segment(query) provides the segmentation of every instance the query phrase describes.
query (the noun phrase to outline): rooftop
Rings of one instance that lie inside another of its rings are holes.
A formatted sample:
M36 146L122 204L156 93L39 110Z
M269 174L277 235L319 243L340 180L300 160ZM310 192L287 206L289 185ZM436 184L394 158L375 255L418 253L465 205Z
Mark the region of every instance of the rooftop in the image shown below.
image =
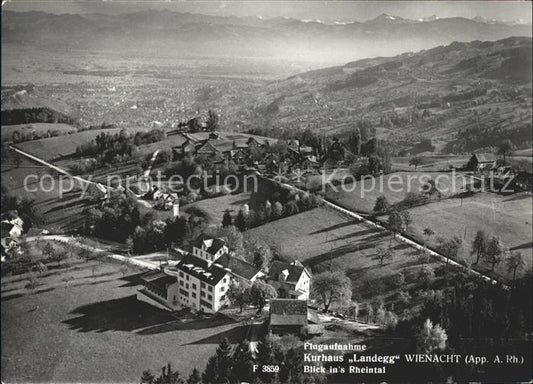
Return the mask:
M232 273L248 280L252 279L260 270L252 264L245 261L229 255L225 254L215 261L223 266L223 267L231 269Z
M269 269L269 273L268 278L272 280L279 280L279 276L285 269L289 273L284 281L297 283L305 269L305 267L298 261L290 263L285 262L281 261L274 261Z
M141 276L141 278L143 281L148 283L161 289L162 290L166 290L168 284L171 284L177 281L176 280L175 277L166 274L162 271L158 270L154 270L147 273Z
M221 239L212 237L202 234L193 241L193 246L200 249L206 249L204 250L213 255L217 253L225 245L225 241Z
M184 257L175 268L195 277L204 282L210 285L215 285L229 272L221 265L217 263L212 263L209 266L209 262L201 258L195 256L191 254L184 255Z

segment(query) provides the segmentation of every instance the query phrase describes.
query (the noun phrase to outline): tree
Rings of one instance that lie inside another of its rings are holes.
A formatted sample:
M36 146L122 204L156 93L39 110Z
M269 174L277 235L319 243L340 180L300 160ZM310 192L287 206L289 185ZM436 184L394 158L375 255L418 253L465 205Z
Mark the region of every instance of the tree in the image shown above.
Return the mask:
M27 275L26 280L28 283L27 282L26 288L30 289L30 290L34 291L38 284L37 277L33 272L29 272Z
M506 260L507 270L508 273L512 273L513 277L513 282L514 280L515 282L516 278L517 271L523 268L525 264L522 254L519 252L513 252L510 257Z
M232 358L231 365L230 381L233 383L251 382L253 377L252 366L252 357L249 344L247 340L243 340L236 348Z
M271 261L273 257L270 247L266 243L257 241L253 243L250 251L251 257L250 257L252 264L263 271L267 271L270 265Z
M86 244L85 240L81 240L80 238L79 256L87 262L90 260L93 255L93 253L91 249L88 244Z
M494 272L496 265L500 263L504 259L505 247L500 238L496 236L492 236L488 242L486 252L486 257L491 266L491 271Z
M448 337L444 329L439 326L441 325L434 325L429 318L424 323L417 336L417 346L420 351L424 353L430 353L436 350L441 350L445 349Z
M297 203L295 200L291 200L285 204L285 209L284 209L286 216L290 216L299 213L299 208Z
M260 280L256 280L253 284L250 289L250 299L252 304L257 307L259 313L261 313L263 309L266 304L267 300L272 299L277 297L277 293L274 287Z
M22 159L20 155L19 154L15 154L14 159L15 164L18 169L22 163Z
M352 282L342 271L332 272L327 271L322 273L315 275L313 282L313 292L324 306L324 310L327 311L332 303L343 304L350 300L352 295Z
M240 209L237 216L235 220L235 226L242 232L244 232L247 228L247 219L243 209Z
M409 166L413 165L415 167L415 171L416 171L418 166L422 163L422 158L420 157L412 157L409 161Z
M424 286L429 286L434 279L435 278L435 274L433 268L428 265L423 265L420 269L417 277L419 282Z
M373 309L372 305L368 304L367 307L367 323L370 323L374 321L374 317L375 313L374 312L374 307Z
M202 380L200 372L199 372L195 367L187 380L187 384L201 384L201 380Z
M431 228L427 227L428 228L425 228L423 232L424 234L427 238L427 241L428 243L432 235L434 235L434 231Z
M65 250L59 250L52 252L52 253L49 258L54 261L57 262L57 265L60 266L61 261L67 259L68 257L68 252Z
M437 196L440 200L442 193L439 188L435 181L436 180L429 179L421 188L421 192L426 194L427 196L432 197L433 195L437 195Z
M348 307L348 315L355 321L357 321L360 309L360 307L358 303L354 301L352 301Z
M210 131L215 131L219 129L219 117L215 111L209 110L208 112L207 129Z
M393 256L393 253L390 247L386 248L377 248L377 251L376 249L378 260L379 258L380 265L383 265L386 260L392 260Z
M480 260L481 259L486 256L487 244L488 240L487 236L483 230L478 230L476 234L475 238L472 243L472 250L471 255L476 254L476 260L474 264L478 264Z
M47 241L42 249L42 254L45 259L48 259L53 257L53 254L55 251L51 243Z
M514 147L511 141L509 140L505 140L498 145L497 154L503 156L503 160L505 164L506 161L506 156L511 155Z
M437 249L442 255L446 257L446 264L448 267L450 259L456 259L459 251L462 245L462 240L457 236L453 236L452 238L448 239L442 237L438 239L439 243Z
M251 300L250 293L250 288L251 286L247 283L243 281L238 282L234 282L230 285L228 293L228 297L231 303L239 306L241 314L242 313L244 305L248 304Z
M140 380L140 384L152 384L154 380L155 377L150 370L145 370L144 372L143 370Z
M273 346L268 337L266 337L259 341L257 346L256 359L257 364L261 366L266 366L270 365L274 363L274 359ZM259 379L263 382L268 383L272 382L274 374L267 371L262 373L262 369L258 374Z
M226 209L224 212L222 223L223 228L224 227L231 226L233 222L233 220L229 209Z
M400 271L394 275L392 279L392 283L395 288L401 288L404 286L405 282L405 275Z
M402 217L396 209L394 209L389 213L388 223L389 231L390 229L392 235L391 240L392 242L392 238L395 238L397 234L401 232L403 225L403 219Z
M162 368L162 372L161 375L153 380L153 384L181 384L184 382L183 381L180 377L180 373L177 371L173 371L169 362L167 366Z
M373 210L376 213L383 213L387 211L389 209L390 205L387 199L384 195L380 195L376 200Z
M223 239L228 247L230 251L234 252L235 256L243 260L244 256L243 235L235 226L231 225L232 226L222 227L217 231L216 236Z
M409 226L412 222L412 219L408 211L406 210L404 210L400 212L400 214L402 221L402 226L406 229L404 230L408 230Z
M272 209L272 213L271 215L273 219L277 219L281 217L283 213L283 208L282 204L278 201L277 201L273 204Z
M67 251L68 257L73 258L76 250L77 249L76 244L73 238L70 238L64 245L64 246L66 253Z
M183 217L177 217L171 220L170 218L165 221L166 225L164 228L164 245L167 247L178 246L182 245L184 241L188 234L188 225L187 220Z
M208 361L205 372L202 375L203 382L207 384L211 383L216 384L229 382L230 378L232 363L231 365L232 350L231 345L226 337L220 343L216 350L215 354Z
M14 130L12 133L12 140L15 144L21 141L21 134L18 130Z

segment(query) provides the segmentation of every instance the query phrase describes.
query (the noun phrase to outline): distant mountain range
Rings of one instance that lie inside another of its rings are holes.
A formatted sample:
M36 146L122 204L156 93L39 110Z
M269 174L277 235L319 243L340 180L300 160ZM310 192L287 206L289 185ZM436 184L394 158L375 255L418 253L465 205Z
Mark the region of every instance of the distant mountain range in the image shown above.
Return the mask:
M437 147L461 152L493 145L495 138L512 140L518 147L531 145L531 133L532 38L527 37L513 37L495 41L456 42L413 53L406 53L391 57L380 57L353 61L346 64L305 72L265 86L257 95L254 104L247 108L251 114L242 120L250 122L250 126L284 130L298 128L309 128L326 132L341 137L363 119L376 129L377 135L405 149L424 138L431 138ZM426 109L428 118L420 118Z
M384 14L365 22L329 23L282 18L263 19L256 17L223 17L165 11L151 10L119 15L87 14L49 14L41 12L2 11L2 43L56 49L67 48L109 50L121 52L140 52L191 57L195 56L258 57L292 60L339 63L368 57L385 56L424 49L457 41L463 42L475 40L497 40L512 36L532 36L531 26L483 19L449 18L430 17L425 19L411 20Z

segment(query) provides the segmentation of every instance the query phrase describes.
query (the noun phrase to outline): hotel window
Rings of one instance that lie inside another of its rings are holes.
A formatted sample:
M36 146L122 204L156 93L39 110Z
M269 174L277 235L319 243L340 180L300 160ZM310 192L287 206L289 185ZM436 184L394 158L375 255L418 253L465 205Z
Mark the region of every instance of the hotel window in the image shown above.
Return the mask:
M196 298L197 297L195 292L192 292L192 294L191 292L192 298Z
M184 273L183 272L179 272L179 276L183 278L184 277Z
M206 286L206 285L203 281L201 284L201 288L205 288Z
M181 279L179 282L180 286L184 286L184 283Z
M224 292L225 291L225 287L223 286L220 287L220 292Z
M210 292L214 291L213 290L212 286L208 286L208 291Z
M212 301L212 295L209 295L208 293L207 298L209 301Z
M205 297L206 295L204 291L201 291L201 297Z
M185 285L186 290L187 289L189 289L189 285L187 282Z
M189 280L189 275L186 275L186 280Z
M192 283L192 289L195 289L196 291L197 287L195 283L194 283Z

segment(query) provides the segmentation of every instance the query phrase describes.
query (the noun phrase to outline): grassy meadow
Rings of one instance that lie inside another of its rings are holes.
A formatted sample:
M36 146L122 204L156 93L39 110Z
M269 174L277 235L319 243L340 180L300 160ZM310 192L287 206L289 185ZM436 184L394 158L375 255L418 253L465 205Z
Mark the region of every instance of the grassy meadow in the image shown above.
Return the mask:
M6 382L138 382L141 372L147 368L157 373L169 361L173 368L187 376L194 367L203 370L208 359L214 352L219 342L226 336L232 343L240 342L245 336L247 328L222 315L201 317L179 312L172 314L138 301L135 296L140 282L140 271L116 264L94 261L70 260L68 264L37 275L37 286L32 289L28 287L26 274L2 277L1 313L2 319L2 379Z
M250 230L244 233L245 240L261 240L274 247L285 257L299 260L315 273L331 269L344 269L352 281L354 297L359 302L371 301L381 294L387 302L396 302L399 288L393 282L398 272L404 273L406 284L401 288L406 289L414 288L418 285L416 277L422 266L427 264L434 270L441 268L444 264L436 260L427 260L420 256L420 252L392 238L387 232L368 227L331 209L324 207L320 207L272 222ZM377 248L388 248L390 244L393 254L392 260L387 260L381 265L376 252Z
M427 239L423 234L424 228L430 228L437 234L430 239L430 245L436 246L436 236L450 237L456 235L463 239L464 246L460 257L470 259L471 245L478 230L482 230L490 236L499 236L505 245L512 251L518 251L523 254L527 269L531 268L532 262L532 249L533 245L531 241L533 202L531 195L526 193L504 196L492 193L480 193L466 199L448 199L409 209L413 222L409 229L410 234L422 241ZM496 273L505 278L511 277L507 271L504 262L496 267ZM483 262L475 268L487 271L490 267L488 263Z

